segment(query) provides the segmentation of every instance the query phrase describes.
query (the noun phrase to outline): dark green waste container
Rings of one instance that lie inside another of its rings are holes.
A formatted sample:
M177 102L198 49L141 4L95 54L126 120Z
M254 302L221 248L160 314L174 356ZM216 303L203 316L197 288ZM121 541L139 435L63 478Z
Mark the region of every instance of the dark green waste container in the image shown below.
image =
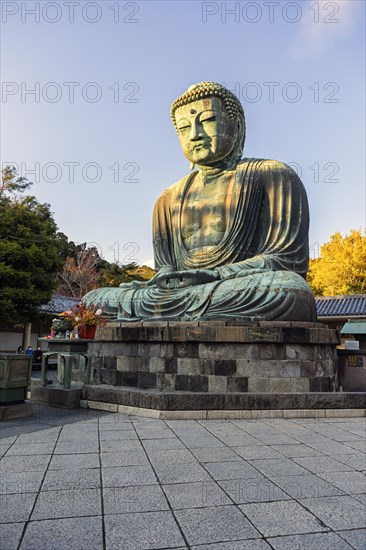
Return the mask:
M0 354L0 405L5 405L18 403L22 403L26 399L28 386L30 385L32 368L32 356L16 354Z

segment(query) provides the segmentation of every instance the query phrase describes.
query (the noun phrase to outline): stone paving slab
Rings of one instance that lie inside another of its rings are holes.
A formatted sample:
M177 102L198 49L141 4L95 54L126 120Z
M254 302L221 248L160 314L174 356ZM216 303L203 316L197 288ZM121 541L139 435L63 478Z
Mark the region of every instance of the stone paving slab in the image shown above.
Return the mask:
M299 503L292 501L281 501L279 502L253 503L253 504L240 505L240 508L243 512L251 521L264 537L272 537L278 535L287 535L301 533L310 533L323 531L327 530L315 516L304 509Z
M167 450L184 449L185 447L182 441L175 437L176 438L161 439L143 440L143 446L147 452L154 450L162 450L166 449Z
M55 454L66 454L89 453L94 453L99 451L98 442L95 438L91 439L81 440L76 435L73 441L62 441L57 444L55 450Z
M233 435L218 435L217 440L229 447L237 447L248 446L263 445L263 442L258 439L253 437L248 434L247 435L239 434ZM212 446L216 446L219 444L214 445L214 441L212 438Z
M295 499L308 498L316 499L320 497L343 495L345 493L337 487L317 476L309 473L309 474L298 476L276 476L271 478L271 480L291 497Z
M30 443L30 444L41 443L45 443L50 444L55 443L59 436L60 428L53 428L45 430L39 432L35 432L27 433L20 435L17 439L17 444ZM11 438L14 439L16 438Z
M207 472L198 462L180 463L163 463L159 462L154 465L155 470L159 479L160 483L165 484L177 483L200 482L208 481L211 479L209 474Z
M102 452L119 452L134 451L142 449L142 443L137 439L132 440L101 440L100 443L100 447Z
M318 534L311 534L272 538L268 539L274 550L292 550L296 549L307 550L349 550L353 547L335 533L320 533Z
M88 443L92 443L95 439L98 434L98 431L93 429L91 432L89 428L87 433L83 430L73 430L66 433L62 431L58 438L58 443L59 445L68 443L72 443L76 440L83 445L88 445Z
M38 492L40 489L44 475L44 471L34 471L30 472L16 471L8 471L0 473L1 487L1 497L4 498L3 495L18 493Z
M31 518L33 520L48 519L70 517L79 517L96 516L101 514L101 504L100 489L79 489L76 485L75 488L69 489L49 491L41 491L36 502Z
M314 450L313 454L308 456L316 456L317 454L315 450L321 454L325 454L331 456L349 454L353 452L351 448L347 444L330 441L325 443L310 443L309 446Z
M11 494L1 495L0 506L0 524L6 523L21 522L27 521L30 517L35 501L37 497L37 493L17 493L15 494Z
M29 443L21 444L16 441L9 449L6 456L22 456L43 455L52 454L55 444L51 442L51 443L46 442L40 443L33 443L35 444Z
M80 410L67 411L38 406L34 417L5 422L1 425L0 462L0 548L6 550L164 550L269 550L345 550L349 548L360 550L366 548L366 441L365 418L272 419L268 418L221 420L159 420L102 411Z
M103 550L104 546L103 543L102 522L101 517L93 517L91 518L82 517L78 518L58 519L54 520L34 521L29 523L19 550L49 550L53 549L62 550Z
M204 466L211 476L216 480L243 479L248 479L261 477L261 475L256 468L255 468L249 463L243 460L237 460L232 462L226 461L222 463L216 462L209 463L205 463Z
M169 510L169 506L162 490L158 485L147 485L145 486L133 486L113 488L108 488L104 489L104 514L114 514L162 511Z
M366 494L366 476L360 472L353 472L342 472L341 477L338 472L328 472L319 474L320 477L325 480L334 485L346 493L351 494Z
M364 437L365 436L361 436L360 440L357 441L347 442L347 446L356 450L358 450L365 453L366 451L366 441Z
M195 509L181 510L176 511L175 515L186 537L189 544L203 544L209 542L231 541L233 540L261 538L260 534L236 506L218 506Z
M66 469L50 470L47 472L42 485L42 491L57 491L70 488L72 490L77 489L79 490L95 488L100 488L101 484L100 473L100 468L86 468L82 469L76 469L64 470Z
M9 438L5 438L0 441L0 457L1 457L5 454L15 441L18 438L14 437L7 437Z
M356 550L364 550L365 546L366 536L366 529L358 529L360 530L339 531L336 533L340 536L352 546Z
M366 505L366 495L365 493L363 494L354 494L353 497L360 502L365 505Z
M294 458L308 456L314 457L317 456L322 456L322 452L325 452L320 450L316 450L304 444L293 444L289 445L285 444L279 445L274 445L270 448L285 456L289 458ZM265 455L258 458L267 458Z
M358 471L366 471L366 454L361 452L355 452L351 454L340 455L336 455L336 459L341 462L354 469Z
M106 550L141 550L149 548L173 548L184 544L184 539L171 512L149 512L147 513L133 513L122 515L108 515L105 517L106 535Z
M191 449L192 453L200 463L213 462L221 462L228 461L241 460L241 457L232 450L228 448L223 446L224 447L212 448L201 448Z
M322 456L324 457L319 457L315 460L311 457L293 458L294 462L305 468L310 471L316 474L326 472L341 472L348 471L352 470L352 468L343 463L328 456Z
M236 504L241 504L257 502L268 502L282 500L288 500L292 498L268 479L263 476L252 479L240 479L221 481L218 482L219 484Z
M159 464L164 465L164 463L171 464L171 463L178 464L185 464L190 463L197 464L198 462L194 455L187 449L180 449L176 450L155 450L149 452L149 459L153 465L159 466Z
M263 540L244 540L240 541L208 544L201 545L195 546L197 545L191 546L192 550L267 550L271 547Z
M326 525L333 530L362 528L365 526L366 510L366 506L350 496L325 497L320 497L316 499L301 499L300 503L307 508Z
M206 447L211 448L224 447L224 443L218 439L214 437L203 437L199 435L193 437L189 434L188 436L181 435L180 437L183 444L187 446L188 448L193 449L197 448Z
M304 475L309 472L294 462L295 459L291 460L285 457L278 459L263 459L251 460L249 463L263 474L270 478L276 476L280 475L293 476Z
M134 466L148 466L149 462L147 457L143 449L139 449L134 451L126 451L105 453L101 453L101 461L102 467L111 467Z
M0 548L3 548L7 550L17 550L22 537L23 532L25 523L10 523L1 525L0 532Z
M134 440L138 439L137 434L133 431L132 427L131 430L123 430L119 431L115 430L104 431L104 432L100 434L100 440L103 441L117 441Z
M274 459L283 458L283 453L276 451L273 447L262 445L244 445L246 446L233 447L233 450L242 458L246 460L265 459Z
M140 466L110 467L106 467L102 469L103 486L106 487L135 486L144 485L148 485L157 483L156 477L153 470L149 464L146 466Z
M98 453L80 453L76 454L65 454L53 455L50 462L49 466L49 470L67 470L89 468L97 468L100 464L99 457Z
M224 492L216 482L212 481L206 481L208 482L184 483L163 485L163 489L173 510L198 508L232 504L232 502L228 495Z
M46 468L50 460L51 455L44 455L32 456L31 461L28 456L8 456L7 454L1 459L0 466L0 476L4 476L7 472L11 472L38 471L45 471Z

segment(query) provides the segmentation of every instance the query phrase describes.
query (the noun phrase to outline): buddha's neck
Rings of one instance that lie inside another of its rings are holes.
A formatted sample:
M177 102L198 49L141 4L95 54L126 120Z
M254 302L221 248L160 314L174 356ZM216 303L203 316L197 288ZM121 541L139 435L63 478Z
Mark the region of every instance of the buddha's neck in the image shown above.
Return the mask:
M197 165L199 172L200 178L204 185L220 178L226 172L235 169L237 163L233 162L229 162L225 160L219 161L211 165Z

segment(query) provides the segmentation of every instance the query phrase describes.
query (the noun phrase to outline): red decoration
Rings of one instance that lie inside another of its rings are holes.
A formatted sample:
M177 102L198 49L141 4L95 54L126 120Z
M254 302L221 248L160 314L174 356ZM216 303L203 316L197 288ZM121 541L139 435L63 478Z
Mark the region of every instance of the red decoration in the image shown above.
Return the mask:
M79 327L78 332L79 338L84 339L93 339L95 338L96 330L97 327L94 325L90 326Z

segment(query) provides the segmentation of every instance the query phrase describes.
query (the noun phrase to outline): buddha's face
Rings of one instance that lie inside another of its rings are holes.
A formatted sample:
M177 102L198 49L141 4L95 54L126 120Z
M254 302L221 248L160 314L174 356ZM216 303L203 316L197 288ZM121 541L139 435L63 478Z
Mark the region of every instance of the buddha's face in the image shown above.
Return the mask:
M206 166L217 162L223 159L233 150L236 137L236 122L230 119L222 103L221 99L215 97L211 97L194 102L178 108L175 113L176 124L181 147L186 158L192 163Z

